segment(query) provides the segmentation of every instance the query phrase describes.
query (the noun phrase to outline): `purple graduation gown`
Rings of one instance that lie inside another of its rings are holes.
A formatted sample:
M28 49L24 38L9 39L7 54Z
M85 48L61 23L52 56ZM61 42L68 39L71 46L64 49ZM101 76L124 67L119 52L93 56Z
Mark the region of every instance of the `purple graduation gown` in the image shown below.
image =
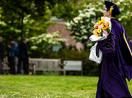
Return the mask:
M123 27L117 20L113 19L111 19L112 27L111 33L108 37L107 39L98 42L97 51L97 55L99 49L102 51L103 55L102 61L100 65L99 66L99 71L100 73L99 78L96 95L96 98L132 98L131 94L130 94L126 81L126 77L129 81L132 77L132 47L132 43L128 40L127 35Z

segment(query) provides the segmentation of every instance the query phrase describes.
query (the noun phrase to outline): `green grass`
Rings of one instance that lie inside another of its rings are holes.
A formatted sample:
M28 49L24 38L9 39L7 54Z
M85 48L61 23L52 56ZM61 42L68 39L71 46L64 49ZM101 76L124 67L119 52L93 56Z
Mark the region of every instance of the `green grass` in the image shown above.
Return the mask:
M96 86L98 78L96 77L71 76L0 76L0 98L95 98L96 88ZM132 80L129 84L130 91L132 91Z

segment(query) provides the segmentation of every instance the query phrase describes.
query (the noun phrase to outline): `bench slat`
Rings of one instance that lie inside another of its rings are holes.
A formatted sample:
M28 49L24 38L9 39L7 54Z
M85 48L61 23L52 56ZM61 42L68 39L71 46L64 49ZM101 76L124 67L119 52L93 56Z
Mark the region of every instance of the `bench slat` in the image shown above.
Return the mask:
M66 71L80 71L82 74L82 61L75 61L69 60L65 60L64 63L64 74L66 74Z

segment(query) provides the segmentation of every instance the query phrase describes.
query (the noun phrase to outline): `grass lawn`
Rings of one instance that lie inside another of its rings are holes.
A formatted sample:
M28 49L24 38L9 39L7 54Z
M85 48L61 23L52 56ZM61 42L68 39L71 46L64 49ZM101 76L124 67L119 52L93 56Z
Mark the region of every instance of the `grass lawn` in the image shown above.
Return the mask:
M96 86L98 78L96 77L71 76L12 76L9 75L5 76L0 76L0 98L95 98L96 88ZM132 91L132 81L128 83L129 85L130 91Z

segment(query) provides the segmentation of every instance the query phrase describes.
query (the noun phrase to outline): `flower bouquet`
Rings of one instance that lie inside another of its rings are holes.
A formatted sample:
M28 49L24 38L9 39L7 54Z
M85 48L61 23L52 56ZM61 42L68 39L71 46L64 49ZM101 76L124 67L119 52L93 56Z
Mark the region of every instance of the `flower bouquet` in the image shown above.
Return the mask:
M96 55L96 51L97 49L96 48L98 44L98 40L99 41L106 39L110 33L111 29L111 25L110 18L106 17L101 17L101 21L100 19L94 26L93 34L91 35L89 39L93 42L97 42L91 47L90 51L89 60L93 61L99 64L101 63L102 59L102 53L100 49L99 51L99 56Z
M100 19L94 26L93 35L92 35L88 38L92 41L100 41L106 39L109 34L111 29L111 25L110 18L106 17L101 17L101 21Z

